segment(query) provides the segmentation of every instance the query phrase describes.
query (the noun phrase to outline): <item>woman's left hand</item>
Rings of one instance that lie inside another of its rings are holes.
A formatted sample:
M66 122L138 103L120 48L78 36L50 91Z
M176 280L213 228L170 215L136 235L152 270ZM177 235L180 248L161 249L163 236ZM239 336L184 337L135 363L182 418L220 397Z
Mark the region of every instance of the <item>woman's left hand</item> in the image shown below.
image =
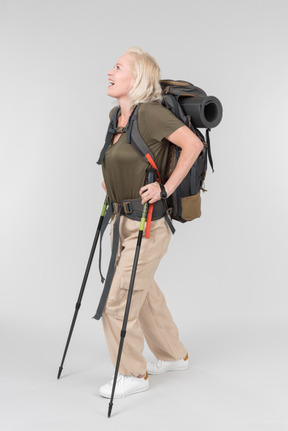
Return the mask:
M155 183L148 184L140 188L140 189L139 193L142 200L141 199L142 206L145 202L154 203L161 199L161 190L160 186L158 182L153 182Z

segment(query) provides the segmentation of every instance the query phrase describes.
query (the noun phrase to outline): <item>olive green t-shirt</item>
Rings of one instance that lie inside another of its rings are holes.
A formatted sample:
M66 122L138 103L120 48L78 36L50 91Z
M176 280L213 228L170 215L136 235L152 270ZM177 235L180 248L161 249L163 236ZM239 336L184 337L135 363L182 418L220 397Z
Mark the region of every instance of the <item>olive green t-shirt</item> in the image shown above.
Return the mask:
M108 195L113 202L121 203L125 199L135 199L139 198L139 190L145 184L146 176L146 170L149 164L145 158L139 154L132 144L128 144L126 133L123 133L115 144L110 144L105 155L102 166L104 181L107 189ZM152 152L161 177L164 177L168 153L169 144L165 137L184 125L181 121L176 118L170 111L157 102L146 102L141 105L138 112L138 125L139 131L146 144ZM110 117L113 111L112 109Z

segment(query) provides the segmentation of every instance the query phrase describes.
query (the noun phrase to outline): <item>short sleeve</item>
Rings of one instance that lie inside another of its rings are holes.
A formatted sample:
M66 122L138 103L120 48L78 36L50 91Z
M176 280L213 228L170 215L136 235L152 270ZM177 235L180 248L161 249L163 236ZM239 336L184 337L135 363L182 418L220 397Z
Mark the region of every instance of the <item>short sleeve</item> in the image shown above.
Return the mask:
M116 109L118 109L118 106L116 106L112 108L109 113L109 119L111 120L112 117Z
M159 103L154 102L146 103L140 106L138 114L138 124L140 133L145 141L147 142L155 140L159 142L168 135L172 133L185 125L166 108Z

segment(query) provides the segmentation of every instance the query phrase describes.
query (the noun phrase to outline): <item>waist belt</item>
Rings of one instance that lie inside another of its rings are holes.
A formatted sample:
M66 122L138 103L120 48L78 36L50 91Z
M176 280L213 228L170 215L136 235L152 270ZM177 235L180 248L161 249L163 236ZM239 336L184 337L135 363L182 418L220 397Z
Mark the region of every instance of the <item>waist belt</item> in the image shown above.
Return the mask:
M93 317L98 321L101 317L109 294L115 270L115 263L118 249L119 239L119 231L120 215L123 215L130 219L140 221L142 216L143 206L141 203L141 199L135 199L133 200L124 200L121 204L110 202L101 226L100 237L99 265L99 269L101 277L101 281L105 283L95 316ZM106 280L103 277L101 268L102 246L102 239L107 226L113 215L116 219L113 228L113 232L112 251L107 273ZM152 221L165 217L165 218L173 234L175 230L169 217L166 202L161 200L156 202L153 208Z
M112 208L114 214L124 214L127 218L140 221L142 216L143 206L141 203L141 198L137 199L129 200L124 200L121 204L115 203L111 203ZM157 220L163 217L167 211L167 207L165 202L161 200L162 201L158 201L154 204L153 211L152 220Z

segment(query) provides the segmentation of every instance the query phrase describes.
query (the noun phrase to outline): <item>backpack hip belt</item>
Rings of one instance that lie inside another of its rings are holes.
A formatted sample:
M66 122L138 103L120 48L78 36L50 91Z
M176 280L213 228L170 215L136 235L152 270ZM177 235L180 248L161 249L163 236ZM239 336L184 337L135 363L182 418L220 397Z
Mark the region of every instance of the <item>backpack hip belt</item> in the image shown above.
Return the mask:
M123 200L121 204L110 202L111 207L112 205L113 214L118 214L123 215L130 219L140 221L142 216L143 206L140 198L137 199ZM152 218L152 221L157 220L165 216L168 210L167 205L162 199L153 204L154 206Z

